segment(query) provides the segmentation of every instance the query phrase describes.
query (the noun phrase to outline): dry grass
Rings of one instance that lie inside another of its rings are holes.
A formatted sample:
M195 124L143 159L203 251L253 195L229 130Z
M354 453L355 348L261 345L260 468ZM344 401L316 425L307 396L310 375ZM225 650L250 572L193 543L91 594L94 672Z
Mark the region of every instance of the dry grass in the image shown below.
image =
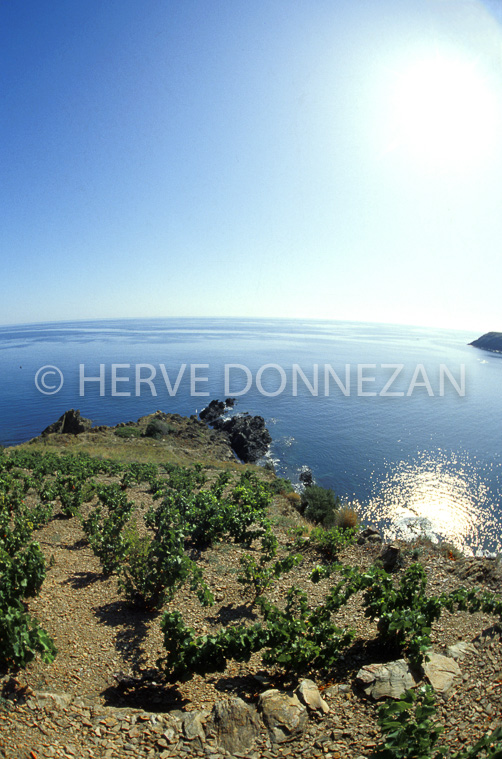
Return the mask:
M292 492L283 493L284 498L293 506L296 508L300 507L301 502L301 498L300 494L294 491L290 491Z
M335 522L336 526L343 528L355 528L358 523L358 516L357 512L354 508L350 507L341 507L336 514Z
M77 435L63 434L52 434L34 439L13 448L61 454L74 453L84 453L94 457L114 460L124 464L135 462L144 463L167 464L186 466L199 462L206 466L234 471L240 471L250 465L241 465L235 458L226 437L213 432L207 428L188 424L184 421L176 426L176 432L159 441L148 437L137 437L125 438L115 434L115 428L81 433Z

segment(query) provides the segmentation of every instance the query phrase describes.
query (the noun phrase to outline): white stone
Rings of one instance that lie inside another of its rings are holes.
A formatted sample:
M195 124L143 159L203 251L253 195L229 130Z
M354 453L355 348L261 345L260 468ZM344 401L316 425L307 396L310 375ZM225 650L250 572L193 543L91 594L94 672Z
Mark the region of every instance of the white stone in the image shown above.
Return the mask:
M317 686L311 679L304 679L300 684L297 690L300 700L308 707L313 710L325 713L329 713L329 708L327 704L321 696Z
M393 662L382 664L372 664L362 667L359 671L356 676L359 681L365 685L364 690L366 694L378 699L387 697L399 699L405 691L416 686L417 684L405 660L401 659Z
M451 690L453 684L454 678L460 676L461 672L457 662L453 659L440 654L432 653L428 653L429 660L424 662L423 667L425 675L436 692L447 697Z

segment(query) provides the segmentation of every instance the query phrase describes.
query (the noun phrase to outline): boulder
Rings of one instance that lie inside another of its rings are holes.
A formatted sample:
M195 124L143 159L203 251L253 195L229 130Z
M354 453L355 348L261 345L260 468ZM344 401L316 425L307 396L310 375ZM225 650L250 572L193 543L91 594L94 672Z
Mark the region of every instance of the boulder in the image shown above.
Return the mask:
M312 680L308 679L304 679L297 688L298 695L303 704L312 710L327 713L329 712L329 708L327 704L321 696L318 688Z
M92 426L92 420L82 417L79 410L70 409L63 414L57 421L53 423L43 430L42 434L43 436L56 433L63 434L72 434L76 435L83 432L90 430Z
M295 694L282 693L274 689L270 689L261 694L259 700L259 705L262 711L263 719L268 729L271 741L275 743L282 743L294 739L304 732L307 722L307 710Z
M248 705L240 698L234 698L229 701L219 701L214 704L209 727L214 731L218 745L231 754L238 752L245 753L251 748L254 740L260 733L260 723L256 710Z
M216 430L224 432L227 436L231 447L236 455L245 463L253 463L263 456L267 451L272 439L266 427L262 416L251 416L247 413L239 414L226 418L222 417L226 410L233 407L236 399L228 398L224 401L213 400L199 414L199 418Z
M500 557L464 557L454 563L453 571L458 575L461 580L470 580L476 583L482 583L489 586L498 591L502 582L502 561Z
M71 694L63 692L59 693L40 691L34 691L34 696L33 703L37 702L37 705L46 708L48 711L56 707L62 709L67 709L74 700L74 696Z
M376 700L382 698L391 697L389 698L399 699L403 692L416 686L417 682L411 672L407 663L402 659L383 664L381 663L366 665L359 670L356 676L365 693Z
M460 676L461 672L457 662L453 659L440 654L429 652L428 654L429 660L424 661L423 667L424 673L434 690L445 698L447 698L451 691L454 678Z
M357 541L358 544L361 545L367 542L382 542L382 537L379 531L375 528L371 527L367 527L359 533Z
M400 566L402 565L403 561L400 547L395 544L388 544L382 551L376 559L381 562L382 568L388 573L392 572Z
M183 730L185 737L189 740L194 740L198 738L203 744L205 742L206 738L203 724L207 718L208 712L191 711L185 714L183 718Z

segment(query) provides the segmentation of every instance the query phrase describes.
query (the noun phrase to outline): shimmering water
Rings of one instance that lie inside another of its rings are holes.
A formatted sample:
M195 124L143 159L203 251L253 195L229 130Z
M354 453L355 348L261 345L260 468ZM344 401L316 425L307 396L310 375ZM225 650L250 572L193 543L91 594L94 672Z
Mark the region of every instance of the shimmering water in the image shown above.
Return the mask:
M0 442L11 445L34 436L71 406L98 424L116 424L159 409L188 415L202 408L212 398L239 394L251 378L250 390L238 397L238 410L264 415L273 438L271 455L280 474L297 481L302 466L309 466L320 484L333 488L342 497L357 506L364 521L378 522L388 534L409 535L421 530L447 539L468 550L500 550L502 463L499 413L502 357L467 346L478 334L386 325L290 320L123 320L0 327ZM37 370L44 365L59 367L65 379L62 389L50 396L37 391L34 380ZM402 367L387 393L382 394L397 365ZM162 365L173 390L179 376L176 393L170 394L161 369ZM230 387L225 387L225 365L247 366L227 369ZM100 365L104 366L103 382L88 378L100 376ZM112 364L123 365L115 370L117 380L113 385ZM140 379L154 378L136 385L136 370ZM440 368L446 365L452 380ZM86 382L80 382L80 365Z

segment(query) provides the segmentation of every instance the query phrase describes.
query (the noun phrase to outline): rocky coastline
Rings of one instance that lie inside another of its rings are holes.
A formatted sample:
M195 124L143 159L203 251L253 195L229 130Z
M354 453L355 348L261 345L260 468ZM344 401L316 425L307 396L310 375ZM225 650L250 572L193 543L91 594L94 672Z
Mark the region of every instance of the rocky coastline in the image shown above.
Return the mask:
M194 414L188 418L177 414L170 414L159 410L154 413L140 418L135 422L120 423L114 427L102 425L94 427L93 422L80 414L80 410L70 409L63 413L56 421L45 428L40 435L43 440L56 439L66 436L79 436L84 440L86 435L96 435L100 433L117 434L123 439L136 440L154 437L157 441L166 443L175 439L178 446L184 442L194 442L198 439L210 442L217 456L222 456L222 448L227 447L242 463L255 463L267 453L272 439L263 417L243 412L230 416L225 415L235 404L235 399L226 399L225 403L214 399L199 414L199 419Z

